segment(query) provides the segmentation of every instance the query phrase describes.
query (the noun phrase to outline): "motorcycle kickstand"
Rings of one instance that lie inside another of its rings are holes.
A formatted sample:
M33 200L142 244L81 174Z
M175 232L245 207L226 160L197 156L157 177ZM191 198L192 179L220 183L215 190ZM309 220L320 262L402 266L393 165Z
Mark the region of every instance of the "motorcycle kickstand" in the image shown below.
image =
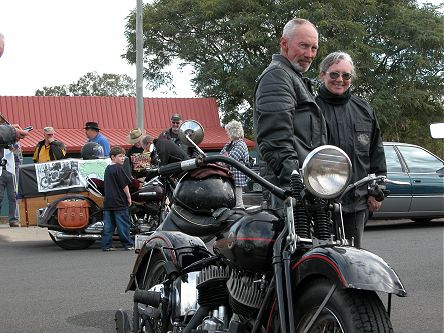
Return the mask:
M311 319L308 325L304 330L303 333L308 333L311 327L314 323L317 318L331 297L336 288L336 286L337 285L333 284L330 290L323 301L318 309Z

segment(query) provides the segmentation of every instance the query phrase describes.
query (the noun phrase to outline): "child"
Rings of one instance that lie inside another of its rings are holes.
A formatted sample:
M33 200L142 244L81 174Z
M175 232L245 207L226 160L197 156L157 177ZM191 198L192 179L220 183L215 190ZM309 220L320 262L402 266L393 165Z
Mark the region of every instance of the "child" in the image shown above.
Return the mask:
M110 151L111 164L107 166L104 176L104 209L103 213L104 225L102 240L101 245L103 251L113 251L112 244L112 237L116 226L121 242L126 250L134 250L134 244L130 236L130 220L128 208L131 204L131 198L128 185L132 182L126 174L122 166L125 160L125 150L121 147L113 147Z

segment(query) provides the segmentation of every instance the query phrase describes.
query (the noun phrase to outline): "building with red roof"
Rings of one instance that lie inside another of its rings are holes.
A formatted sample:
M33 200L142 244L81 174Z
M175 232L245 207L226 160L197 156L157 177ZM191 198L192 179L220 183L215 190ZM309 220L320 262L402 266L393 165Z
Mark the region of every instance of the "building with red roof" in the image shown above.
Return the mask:
M36 143L43 139L42 129L47 126L55 127L56 138L67 144L68 153L78 154L86 140L85 133L83 127L88 120L98 122L101 132L109 139L111 146L120 145L126 148L130 147L126 140L130 130L136 127L136 99L132 97L68 96L0 96L0 112L10 123L19 124L23 127L30 125L34 128L25 139L20 141L24 154L29 155L33 153ZM225 130L221 127L216 99L212 98L144 98L144 126L148 134L157 137L163 129L170 127L170 118L172 114L179 113L183 120L192 119L201 123L205 130L205 139L199 146L205 151L219 151L228 140ZM250 140L246 140L248 148L253 148L255 143Z

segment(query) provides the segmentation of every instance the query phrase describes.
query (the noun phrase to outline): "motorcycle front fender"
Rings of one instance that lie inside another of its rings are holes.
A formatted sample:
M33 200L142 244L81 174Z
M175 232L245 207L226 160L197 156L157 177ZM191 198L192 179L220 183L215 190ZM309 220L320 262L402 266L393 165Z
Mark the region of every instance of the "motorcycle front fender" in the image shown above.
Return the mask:
M144 269L153 250L158 250L165 254L166 259L174 264L179 269L188 265L193 261L197 261L203 258L196 253L192 253L191 249L200 247L206 249L205 243L200 238L191 236L178 231L156 231L148 238L139 253L134 265L126 291L132 290L136 290L136 278L142 275Z
M292 265L292 271L295 288L302 283L315 276L324 276L343 288L348 288L368 290L393 294L403 297L408 295L400 279L394 270L380 257L366 250L345 246L326 246L314 248L302 256L302 258Z

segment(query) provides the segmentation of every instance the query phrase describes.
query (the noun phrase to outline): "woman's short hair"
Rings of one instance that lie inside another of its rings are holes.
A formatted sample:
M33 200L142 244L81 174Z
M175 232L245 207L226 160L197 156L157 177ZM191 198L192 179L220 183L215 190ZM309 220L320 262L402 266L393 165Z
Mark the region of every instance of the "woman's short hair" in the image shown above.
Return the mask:
M244 132L242 124L238 121L237 120L233 120L228 123L225 126L226 131L230 138L237 138L235 139L243 138L244 136Z
M153 137L149 135L145 135L142 139L141 142L142 146L146 147L152 143L153 143Z
M334 64L342 60L349 62L351 66L352 70L351 75L352 73L352 77L356 77L355 67L353 61L351 57L348 53L340 51L336 51L331 53L324 58L321 62L319 66L319 72L320 74L325 73L327 72L329 67Z

